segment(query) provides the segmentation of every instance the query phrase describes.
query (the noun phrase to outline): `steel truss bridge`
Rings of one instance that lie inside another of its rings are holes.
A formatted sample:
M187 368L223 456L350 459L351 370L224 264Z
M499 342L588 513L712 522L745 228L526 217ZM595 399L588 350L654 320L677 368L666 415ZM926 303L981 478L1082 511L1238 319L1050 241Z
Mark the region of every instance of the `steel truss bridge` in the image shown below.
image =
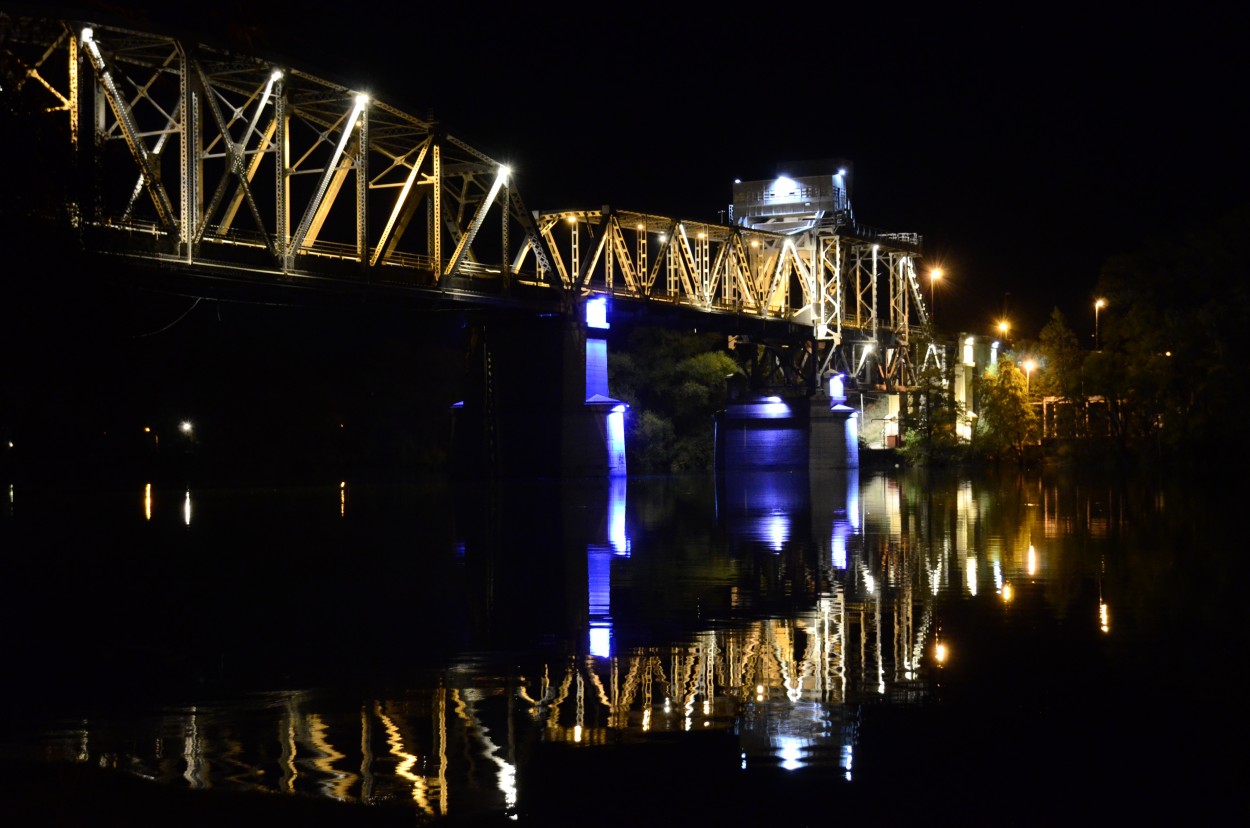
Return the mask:
M867 231L841 218L820 218L797 232L771 232L767 225L719 224L611 209L536 213L527 209L507 167L445 131L440 124L408 114L385 102L290 67L160 35L89 22L0 16L0 105L41 122L42 133L61 143L75 182L61 206L87 251L138 260L172 281L178 273L204 282L390 291L389 295L428 292L466 302L555 303L568 310L591 294L708 317L728 332L781 331L780 335L738 338L768 348L777 380L813 384L824 374L839 372L860 388L906 388L912 384L913 330L929 324L917 274L919 237Z

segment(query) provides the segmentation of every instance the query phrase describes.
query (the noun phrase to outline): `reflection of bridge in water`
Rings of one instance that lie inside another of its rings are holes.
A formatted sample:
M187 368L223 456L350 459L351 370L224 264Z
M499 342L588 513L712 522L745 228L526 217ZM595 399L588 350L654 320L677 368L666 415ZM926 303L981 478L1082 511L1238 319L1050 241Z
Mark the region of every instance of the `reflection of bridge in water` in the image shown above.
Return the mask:
M633 640L649 621L630 617L631 569L658 553L634 543L625 480L607 487L598 516L583 515L566 542L587 561L581 609L573 608L578 642L573 655L498 664L472 654L419 681L401 696L345 703L310 692L272 694L219 707L207 706L152 718L139 736L97 722L60 736L63 754L130 770L150 778L192 787L251 788L366 802L405 801L432 815L515 808L524 799L526 779L534 779L535 744L571 750L615 751L699 733L720 737L713 747L750 766L825 767L849 779L855 775L860 706L867 703L915 704L928 700L934 670L935 602L943 591L977 592L979 580L1001 589L1005 569L1024 564L1013 551L972 547L983 517L969 490L950 506L957 529L939 544L916 534L932 507L902 489L897 479L875 475L862 483L856 471L836 476L778 475L727 485L717 507L727 533L722 555L737 568L717 587L725 599L672 637ZM349 510L345 498L332 506L341 513Z
M854 389L897 391L913 384L914 327L929 321L916 273L921 239L914 234L876 232L856 222L848 167L797 169L776 180L735 184L729 224L609 208L538 213L527 208L510 167L455 137L440 125L365 94L261 58L228 53L166 36L84 21L41 20L0 15L0 94L14 118L13 134L29 135L31 165L5 170L15 189L37 191L28 216L57 221L92 259L91 270L152 290L249 302L374 301L404 306L486 308L529 316L557 311L585 331L579 306L590 296L608 297L618 311L732 335L758 384L816 390L830 374L842 374ZM509 397L488 387L466 405L489 420L494 399ZM482 384L499 383L500 358L488 349L517 346L488 343ZM537 358L554 367L569 359L568 342L551 344ZM554 420L576 435L593 433L579 410Z

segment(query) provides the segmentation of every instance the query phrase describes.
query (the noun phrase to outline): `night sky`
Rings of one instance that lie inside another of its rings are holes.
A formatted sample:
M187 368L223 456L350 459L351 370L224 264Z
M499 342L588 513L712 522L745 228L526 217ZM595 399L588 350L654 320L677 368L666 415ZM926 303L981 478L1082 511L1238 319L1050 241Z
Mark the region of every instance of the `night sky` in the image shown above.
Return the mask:
M232 0L191 9L178 4L88 2L76 7L88 16L117 15L186 37L244 50L368 92L416 115L437 118L449 132L516 169L520 191L531 209L621 208L697 220L716 220L731 198L731 181L772 177L794 161L841 158L852 162L852 200L859 222L885 230L922 233L926 268L941 266L935 312L940 326L984 332L1005 310L1023 335L1034 336L1055 306L1083 336L1092 332L1092 302L1099 269L1108 256L1138 249L1153 237L1191 230L1247 201L1248 167L1239 124L1248 113L1243 85L1250 72L1235 13L1194 4L1166 8L1035 5L971 12L936 3L919 12L891 4L755 4L750 12L725 4L517 4L508 10L465 4L304 3L296 15Z

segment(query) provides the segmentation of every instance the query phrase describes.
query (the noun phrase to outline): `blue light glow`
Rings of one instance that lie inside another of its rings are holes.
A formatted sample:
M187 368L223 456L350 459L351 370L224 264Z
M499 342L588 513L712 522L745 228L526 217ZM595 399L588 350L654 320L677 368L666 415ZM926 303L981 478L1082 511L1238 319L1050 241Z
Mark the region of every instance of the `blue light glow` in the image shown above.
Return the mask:
M849 532L849 524L844 521L836 521L833 527L831 540L832 552L832 566L836 569L844 571L847 567L847 546L846 542Z
M609 541L615 554L627 556L630 554L630 541L627 535L626 520L627 479L623 476L616 476L611 479L609 492L608 509L608 525Z
M586 323L589 328L604 329L610 329L610 323L608 322L607 305L607 301L606 297L596 297L586 301Z
M589 633L589 648L592 655L596 657L607 658L611 656L611 629L610 624L606 625L600 625L592 624Z
M779 552L783 550L786 542L788 541L790 532L789 517L785 512L777 511L767 517L767 535L770 547L774 551Z
M624 417L626 405L616 405L606 417L607 435L608 467L610 476L623 479L627 472L625 449L625 432ZM623 495L621 499L622 505L624 501Z
M844 374L834 374L829 377L829 386L828 391L830 398L845 400L844 379Z

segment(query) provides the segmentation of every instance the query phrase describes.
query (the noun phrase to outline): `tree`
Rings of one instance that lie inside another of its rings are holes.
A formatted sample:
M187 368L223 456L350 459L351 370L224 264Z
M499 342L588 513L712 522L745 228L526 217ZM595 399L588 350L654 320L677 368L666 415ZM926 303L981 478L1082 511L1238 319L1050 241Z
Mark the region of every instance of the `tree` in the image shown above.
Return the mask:
M726 404L728 376L743 372L726 350L726 339L714 334L697 334L641 327L630 334L624 347L609 351L609 382L615 396L631 406L627 444L629 467L640 472L675 473L711 470L714 456L714 413Z
M1250 330L1250 271L1243 253L1244 239L1250 231L1250 209L1242 209L1203 229L1170 238L1158 239L1139 251L1108 260L1101 273L1097 291L1108 300L1103 329L1106 357L1091 361L1087 391L1104 395L1113 408L1121 442L1150 454L1196 458L1210 453L1250 455L1250 435L1241 423L1250 401L1246 362L1238 350L1246 330Z
M1025 446L1036 442L1039 430L1039 419L1028 398L1027 379L1012 358L1004 356L997 365L984 374L981 389L981 413L978 423L977 445L980 452L991 458L1013 457L1017 462L1023 462Z

